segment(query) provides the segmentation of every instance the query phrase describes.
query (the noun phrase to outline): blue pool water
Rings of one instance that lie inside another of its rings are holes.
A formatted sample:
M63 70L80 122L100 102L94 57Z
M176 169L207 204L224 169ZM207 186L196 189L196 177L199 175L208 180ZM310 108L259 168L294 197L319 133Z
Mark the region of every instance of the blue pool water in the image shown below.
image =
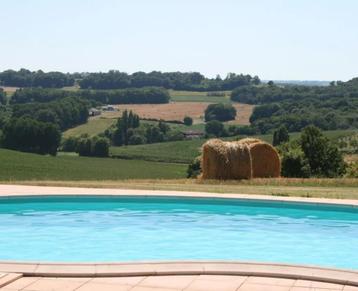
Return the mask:
M349 207L319 206L300 204L264 202L253 202L230 199L204 199L137 197L57 197L17 198L0 198L0 260L85 262L167 260L188 260L192 259L258 261L305 264L352 269L358 269L358 208Z

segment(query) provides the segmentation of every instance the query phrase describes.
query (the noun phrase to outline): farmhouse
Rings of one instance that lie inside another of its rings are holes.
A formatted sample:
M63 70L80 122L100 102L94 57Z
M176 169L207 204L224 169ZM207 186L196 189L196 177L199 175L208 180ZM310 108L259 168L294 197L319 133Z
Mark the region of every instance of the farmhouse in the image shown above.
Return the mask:
M204 137L204 133L199 131L188 130L186 131L182 131L182 133L184 136L184 138L189 140L192 139L198 139Z
M101 115L101 111L100 110L95 108L91 108L90 110L89 108L89 116L96 116Z

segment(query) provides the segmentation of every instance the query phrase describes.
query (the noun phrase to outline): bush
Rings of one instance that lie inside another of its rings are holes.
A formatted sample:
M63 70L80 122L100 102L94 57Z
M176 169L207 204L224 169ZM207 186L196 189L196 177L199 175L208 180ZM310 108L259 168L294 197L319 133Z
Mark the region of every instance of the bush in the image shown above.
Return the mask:
M205 126L205 131L208 136L212 135L213 136L218 137L223 136L225 131L224 130L224 126L221 122L216 120L212 120L212 121L207 122Z
M78 143L78 138L76 137L69 137L65 139L64 139L62 143L61 150L65 152L76 152L79 150L77 149Z
M354 162L350 163L347 167L346 175L345 176L349 178L358 178L358 162Z
M191 117L187 116L185 116L183 120L184 124L187 126L191 126L193 123L193 119Z
M306 178L310 177L310 167L308 161L305 156L302 150L298 148L291 148L289 151L284 153L282 159L282 176L287 177L295 177Z
M96 136L91 138L87 137L83 137L78 140L77 147L77 152L78 152L80 156L85 156L104 157L108 157L109 155L109 141L105 138Z
M216 120L224 122L225 121L234 120L236 116L236 109L230 104L226 104L220 103L218 104L210 104L205 111L205 121L209 121Z
M145 136L137 134L132 135L129 139L128 145L129 144L130 145L136 145L145 144L147 141L145 137Z
M200 175L201 171L201 159L200 157L196 157L188 166L187 173L187 178L195 178Z

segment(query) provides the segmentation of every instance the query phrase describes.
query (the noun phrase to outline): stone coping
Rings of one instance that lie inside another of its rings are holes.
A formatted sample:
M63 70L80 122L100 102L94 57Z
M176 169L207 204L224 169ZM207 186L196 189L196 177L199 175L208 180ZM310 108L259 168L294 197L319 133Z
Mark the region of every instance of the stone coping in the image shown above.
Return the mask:
M282 264L260 263L254 263L215 261L181 261L177 262L153 262L131 263L99 263L95 264L77 263L35 263L13 262L0 262L0 271L26 276L45 277L110 277L133 276L194 275L223 275L252 276L278 278L308 280L345 285L358 286L358 272L354 271L305 266Z
M278 202L305 203L321 205L333 205L353 207L358 207L358 200L339 199L317 198L293 197L271 196L267 195L245 194L218 193L198 192L175 191L157 190L144 190L128 189L106 188L91 188L69 187L36 186L10 185L0 185L0 197L38 196L54 196L58 195L65 196L126 196L163 197L167 196L172 197L203 198L223 198L249 200Z

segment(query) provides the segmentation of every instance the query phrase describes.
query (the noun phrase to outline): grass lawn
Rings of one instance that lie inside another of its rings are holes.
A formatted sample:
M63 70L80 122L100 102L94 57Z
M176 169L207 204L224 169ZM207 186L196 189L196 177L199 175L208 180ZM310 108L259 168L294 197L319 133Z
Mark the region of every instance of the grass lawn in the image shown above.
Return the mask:
M177 179L186 177L186 165L161 163L132 160L125 160L106 158L96 158L69 156L60 156L56 157L44 156L8 150L0 149L0 181L38 180L106 180L129 179Z
M110 153L114 156L126 159L137 159L151 161L171 162L178 163L189 163L200 154L200 148L206 140L204 139L195 139L191 140L151 144L120 147L110 147ZM338 138L352 134L357 131L351 130L340 130L336 131L327 131L323 133L332 140L337 140ZM258 135L256 137L270 143L272 142L272 137L271 133L266 135ZM298 138L301 133L291 133L290 136L291 140ZM246 137L244 136L236 136L224 139L228 140L234 140Z
M116 123L118 119L113 119L97 117L89 119L87 123L78 126L67 130L63 133L63 137L66 138L72 136L79 136L83 134L87 134L91 136L93 136L103 132L112 125Z
M358 199L358 179L300 179L278 178L276 179L260 179L237 181L202 181L193 179L165 180L126 180L84 181L17 181L16 184L48 186L110 188L135 189L160 190L185 191L219 193L255 194L288 197L288 196L301 197L306 197L350 199Z

